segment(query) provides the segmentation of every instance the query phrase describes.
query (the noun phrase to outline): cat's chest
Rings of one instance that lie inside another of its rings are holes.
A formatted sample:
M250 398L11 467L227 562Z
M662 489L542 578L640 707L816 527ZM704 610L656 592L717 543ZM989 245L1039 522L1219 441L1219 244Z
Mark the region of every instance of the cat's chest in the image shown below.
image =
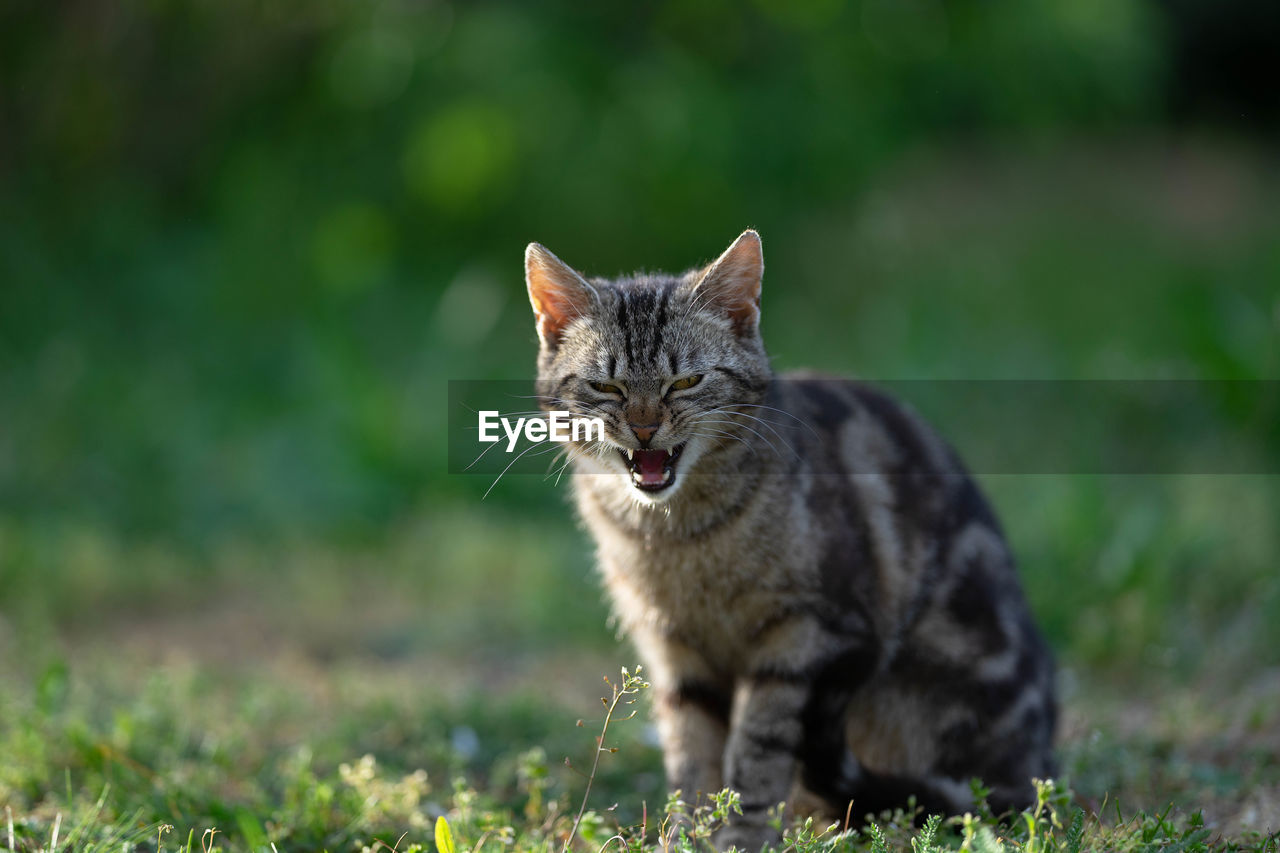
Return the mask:
M728 669L748 654L750 639L767 620L803 589L803 558L797 554L786 560L779 550L740 538L736 540L705 540L690 544L635 539L613 542L601 548L602 568L617 614L628 630L655 630L699 651L704 656Z

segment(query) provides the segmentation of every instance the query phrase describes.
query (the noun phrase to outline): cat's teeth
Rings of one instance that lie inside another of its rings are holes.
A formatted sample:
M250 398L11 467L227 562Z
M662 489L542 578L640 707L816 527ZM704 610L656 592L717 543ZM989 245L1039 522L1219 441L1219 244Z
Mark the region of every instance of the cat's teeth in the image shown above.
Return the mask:
M644 484L644 478L642 473L638 471L631 471L633 480L638 484ZM670 481L672 477L672 471L669 469L663 469L663 482L664 484Z
M634 461L634 456L635 450L629 448L625 450L627 456L629 460Z

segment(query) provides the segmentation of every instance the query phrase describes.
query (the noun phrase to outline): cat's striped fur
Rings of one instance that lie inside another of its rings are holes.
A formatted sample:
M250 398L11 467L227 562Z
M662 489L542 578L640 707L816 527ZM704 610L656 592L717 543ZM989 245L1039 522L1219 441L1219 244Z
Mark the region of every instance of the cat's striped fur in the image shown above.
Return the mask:
M690 799L729 785L740 792L744 812L716 841L752 850L773 839L766 810L807 790L839 817L904 806L913 795L926 812L956 813L972 807L970 779L982 778L997 810L1022 806L1032 798L1031 778L1051 775L1056 710L1052 659L1033 622L998 522L952 450L907 408L869 386L835 379L772 375L758 330L762 260L759 237L748 230L714 264L682 274L586 280L535 243L527 249L526 272L540 335L539 390L545 405L604 417L607 441L574 448L576 503L598 546L599 560L617 617L644 659L658 693L657 712L669 784Z

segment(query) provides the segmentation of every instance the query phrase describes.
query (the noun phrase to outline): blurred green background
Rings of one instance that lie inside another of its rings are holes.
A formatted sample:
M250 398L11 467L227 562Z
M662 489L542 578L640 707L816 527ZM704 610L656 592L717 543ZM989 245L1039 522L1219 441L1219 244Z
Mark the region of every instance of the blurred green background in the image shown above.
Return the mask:
M235 660L293 646L310 659L539 658L574 649L620 657L562 484L512 477L481 501L489 480L445 474L446 381L530 376L537 344L522 282L522 247L536 239L588 274L689 266L713 257L746 226L760 229L765 245L764 333L779 368L809 366L874 378L1280 379L1280 113L1267 69L1280 44L1275 3L1172 0L780 0L598 4L384 0L88 0L0 5L0 642L9 666L96 644L156 655L183 648ZM1280 487L1275 476L986 476L1019 555L1032 600L1070 670L1191 676L1280 666Z

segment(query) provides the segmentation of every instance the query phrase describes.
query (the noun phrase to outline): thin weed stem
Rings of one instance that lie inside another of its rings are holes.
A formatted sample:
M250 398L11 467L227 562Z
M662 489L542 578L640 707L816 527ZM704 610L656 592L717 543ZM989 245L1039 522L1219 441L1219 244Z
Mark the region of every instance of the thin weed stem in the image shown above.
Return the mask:
M612 695L610 699L602 699L606 707L606 711L600 735L596 739L597 746L581 804L570 832L562 848L563 853L569 851L576 836L587 807L592 787L597 771L601 755L606 752L614 753L618 749L605 747L607 732L620 703L630 704L635 700L627 698L651 686L640 677L642 666L637 666L634 673L622 668L622 684L613 683L606 675L605 680L611 686ZM628 720L635 716L636 712L632 711L629 715L618 721Z

